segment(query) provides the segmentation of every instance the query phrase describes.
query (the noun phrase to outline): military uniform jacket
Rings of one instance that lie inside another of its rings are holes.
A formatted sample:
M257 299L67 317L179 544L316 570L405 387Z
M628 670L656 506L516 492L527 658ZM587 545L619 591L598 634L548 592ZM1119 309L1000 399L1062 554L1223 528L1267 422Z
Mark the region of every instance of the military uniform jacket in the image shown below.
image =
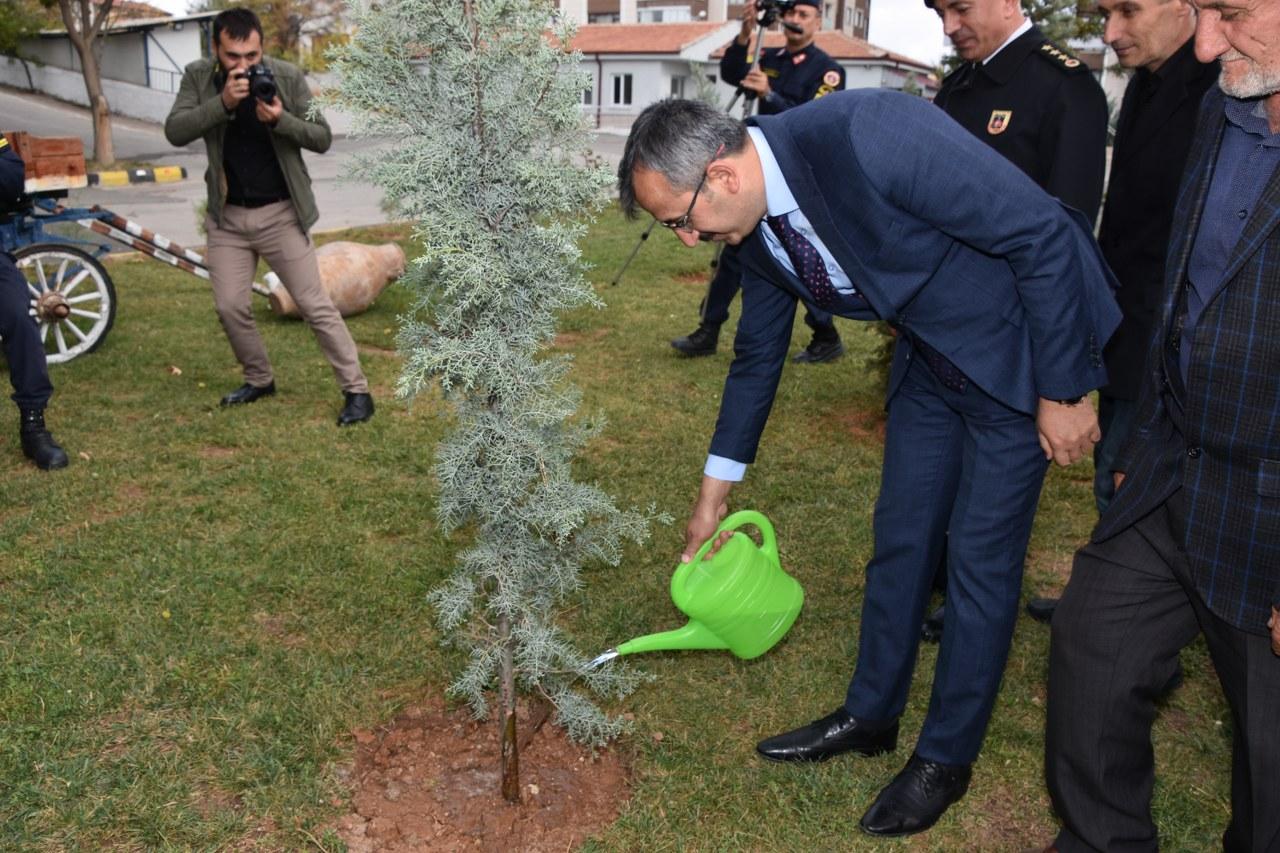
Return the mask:
M946 77L934 102L959 123L1011 161L1049 193L1096 222L1103 189L1108 112L1105 95L1086 65L1051 44L1035 26L998 52L988 64L966 63Z
M843 68L813 43L793 55L784 47L764 49L760 62L760 68L769 79L771 93L760 101L759 114L771 115L845 88L845 73ZM735 39L726 49L720 63L720 77L728 84L737 85L745 78L752 65L747 54L747 46L741 45Z

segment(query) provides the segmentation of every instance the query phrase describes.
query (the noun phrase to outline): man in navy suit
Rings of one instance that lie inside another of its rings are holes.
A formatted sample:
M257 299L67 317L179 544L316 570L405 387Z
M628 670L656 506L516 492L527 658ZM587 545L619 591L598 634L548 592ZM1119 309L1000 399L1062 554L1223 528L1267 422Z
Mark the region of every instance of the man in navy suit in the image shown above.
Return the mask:
M1054 845L1060 850L1156 850L1159 836L1150 811L1154 774L1150 730L1160 689L1174 671L1180 649L1202 633L1232 712L1232 816L1222 842L1227 851L1280 851L1280 564L1280 189L1280 4L1270 0L1199 0L1195 50L1200 62L1221 61L1219 81L1203 98L1174 212L1163 295L1147 353L1133 428L1114 465L1117 489L1092 538L1078 555L1052 626L1045 765L1051 794L1063 828Z
M887 320L899 331L890 381L882 486L875 513L875 553L868 566L857 667L841 708L812 724L759 743L761 756L778 761L820 761L847 751L871 755L895 749L933 573L946 546L951 593L929 711L913 756L862 818L862 829L876 835L903 835L928 829L966 791L1004 668L1019 598L1022 563L1048 458L1067 465L1085 456L1099 436L1095 414L1084 395L1106 381L1100 351L1119 320L1109 275L1083 217L1048 196L1014 166L923 100L876 89L837 93L777 116L758 116L746 126L701 103L669 100L649 107L634 124L619 169L620 202L629 213L642 206L688 245L711 239L739 245L744 267L742 316L701 489L686 530L686 561L725 516L728 492L754 457L787 354L796 299L806 299L844 317Z

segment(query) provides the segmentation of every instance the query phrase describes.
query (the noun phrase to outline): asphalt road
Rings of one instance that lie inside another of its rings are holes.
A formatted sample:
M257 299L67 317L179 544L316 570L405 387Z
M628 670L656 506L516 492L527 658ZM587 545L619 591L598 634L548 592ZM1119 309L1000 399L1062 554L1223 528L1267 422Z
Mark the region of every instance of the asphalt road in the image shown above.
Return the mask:
M125 160L186 167L188 177L186 181L164 184L140 184L116 188L90 188L72 191L66 203L77 206L99 205L183 245L204 244L197 225L197 207L206 197L203 176L207 164L202 141L180 148L168 144L159 125L120 117L112 118L116 157ZM329 119L336 132L333 145L324 156L304 151L304 159L311 174L320 215L315 231L326 231L385 222L380 188L345 178L353 152L367 150L377 143L347 136L343 131L348 125L341 115ZM0 130L24 130L40 136L79 136L84 142L87 155L92 153L92 126L87 109L0 86ZM616 165L624 140L616 135L600 135L595 152Z

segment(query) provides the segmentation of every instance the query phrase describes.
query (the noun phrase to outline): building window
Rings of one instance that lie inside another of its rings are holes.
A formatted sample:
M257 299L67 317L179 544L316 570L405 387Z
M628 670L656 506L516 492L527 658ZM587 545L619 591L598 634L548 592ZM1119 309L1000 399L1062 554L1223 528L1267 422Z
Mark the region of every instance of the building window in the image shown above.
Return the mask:
M863 9L859 7L854 9L854 26L857 31L861 31L864 25L864 13Z
M615 105L630 105L632 102L632 74L612 74L613 90L613 99L612 103Z
M670 93L673 98L685 98L687 76L673 76L671 79L671 88Z
M589 82L588 86L582 90L582 105L589 106L593 104L594 82L594 78L592 77Z

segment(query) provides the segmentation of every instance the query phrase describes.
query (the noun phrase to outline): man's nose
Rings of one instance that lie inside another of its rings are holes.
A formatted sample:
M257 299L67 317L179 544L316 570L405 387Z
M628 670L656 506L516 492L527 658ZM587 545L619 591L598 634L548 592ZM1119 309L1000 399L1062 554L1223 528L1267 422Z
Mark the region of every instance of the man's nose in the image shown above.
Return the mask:
M696 247L699 243L699 232L695 230L689 231L678 229L675 232L679 240L687 247L691 248Z
M949 10L944 12L942 21L944 28L944 35L950 39L957 31L960 27L959 15Z
M1120 23L1117 16L1113 15L1106 20L1104 27L1103 39L1105 43L1113 47L1120 36L1121 32Z

